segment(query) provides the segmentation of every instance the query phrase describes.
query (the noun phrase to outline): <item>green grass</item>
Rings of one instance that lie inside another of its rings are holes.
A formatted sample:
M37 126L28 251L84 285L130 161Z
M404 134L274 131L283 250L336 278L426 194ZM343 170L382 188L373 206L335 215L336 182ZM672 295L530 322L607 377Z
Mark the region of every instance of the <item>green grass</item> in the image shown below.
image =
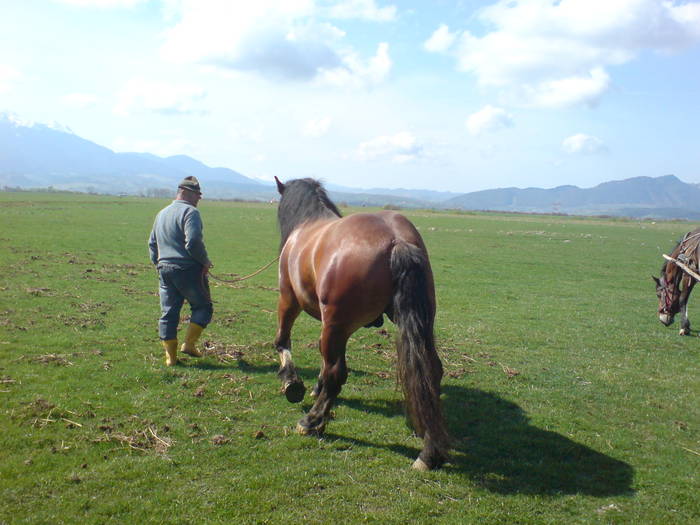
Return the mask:
M443 523L700 523L700 341L658 323L651 274L658 275L662 253L693 225L682 223L474 213L405 212L425 237L436 279L438 303L436 335L445 370L443 402L454 444L451 463L439 471L419 474L409 468L422 443L407 430L394 374L394 327L360 330L348 346L349 379L323 439L296 435L294 425L311 404L289 405L279 391L276 353L271 343L276 329L276 271L272 268L234 287L214 286L215 318L202 337L214 349L204 358L166 369L157 336L157 276L148 262L146 242L155 213L168 201L66 194L0 193L0 430L0 523L405 523L413 521ZM247 275L276 257L278 241L274 205L203 201L200 207L215 275ZM293 332L295 362L309 387L318 373L318 322L302 315ZM691 297L690 320L700 324L700 311Z

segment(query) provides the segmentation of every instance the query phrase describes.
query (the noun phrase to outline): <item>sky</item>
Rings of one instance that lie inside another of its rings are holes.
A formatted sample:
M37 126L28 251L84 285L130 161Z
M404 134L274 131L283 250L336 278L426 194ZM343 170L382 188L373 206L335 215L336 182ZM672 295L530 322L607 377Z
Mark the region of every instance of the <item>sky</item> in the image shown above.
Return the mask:
M358 188L407 188L462 192L505 187L552 187L569 184L587 188L609 180L673 174L685 182L700 183L700 0L454 0L254 0L0 0L0 109L26 121L57 122L84 138L117 151L149 152L161 156L186 154L214 167L227 167L255 179L313 177L334 184Z

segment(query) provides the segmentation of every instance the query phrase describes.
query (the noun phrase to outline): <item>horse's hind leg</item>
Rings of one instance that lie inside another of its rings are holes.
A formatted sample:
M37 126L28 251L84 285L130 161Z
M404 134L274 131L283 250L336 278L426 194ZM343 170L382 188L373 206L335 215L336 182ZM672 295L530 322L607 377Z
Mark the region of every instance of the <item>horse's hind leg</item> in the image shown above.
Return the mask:
M323 388L323 363L318 377L318 379L316 385L314 386L310 395L311 397L316 398L317 398Z
M292 359L291 348L291 329L301 310L296 300L291 296L281 294L278 303L278 328L274 343L280 358L280 368L278 372L278 376L282 383L282 389L288 401L294 403L302 401L306 390L303 381L298 377L297 372Z
M318 390L316 402L306 416L299 421L297 429L300 434L322 433L330 416L330 412L343 385L346 381L348 375L345 356L346 343L349 336L344 329L333 328L324 325L320 341L320 349L323 359L323 364L319 381L316 387Z

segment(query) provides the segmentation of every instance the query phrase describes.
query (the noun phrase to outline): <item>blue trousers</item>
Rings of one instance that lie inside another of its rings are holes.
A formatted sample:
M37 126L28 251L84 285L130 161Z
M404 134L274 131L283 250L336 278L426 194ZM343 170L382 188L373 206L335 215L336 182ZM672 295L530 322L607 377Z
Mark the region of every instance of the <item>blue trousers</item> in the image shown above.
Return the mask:
M201 264L184 269L176 266L165 264L158 264L159 276L159 291L161 310L162 314L159 321L159 336L161 340L177 339L177 329L179 322L180 314L185 298L191 307L191 321L203 327L207 326L212 318L213 310L207 278L203 273Z

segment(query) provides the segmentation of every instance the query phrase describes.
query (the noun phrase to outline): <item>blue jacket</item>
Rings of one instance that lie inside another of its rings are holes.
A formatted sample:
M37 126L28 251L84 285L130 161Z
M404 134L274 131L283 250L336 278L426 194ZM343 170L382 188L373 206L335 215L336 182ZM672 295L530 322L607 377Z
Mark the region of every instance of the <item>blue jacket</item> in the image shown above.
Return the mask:
M165 263L185 268L197 264L205 265L210 263L203 239L203 227L199 210L194 206L183 200L176 200L159 212L155 219L148 243L151 260L153 264Z

